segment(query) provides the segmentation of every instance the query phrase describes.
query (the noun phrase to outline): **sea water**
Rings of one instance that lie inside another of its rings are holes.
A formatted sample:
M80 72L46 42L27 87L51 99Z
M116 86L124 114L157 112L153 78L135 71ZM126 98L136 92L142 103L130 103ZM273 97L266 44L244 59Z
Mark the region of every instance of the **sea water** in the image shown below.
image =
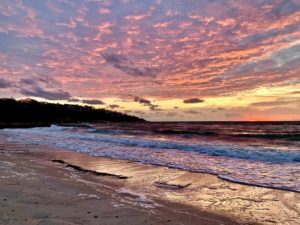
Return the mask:
M22 144L48 146L62 148L67 150L85 153L97 157L107 157L170 167L197 172L202 172L214 174L221 178L234 182L266 187L282 189L300 192L300 122L266 122L262 123L232 122L172 122L144 123L106 123L88 124L77 126L60 126L52 125L51 127L20 129L5 129L0 132L8 136L8 141Z

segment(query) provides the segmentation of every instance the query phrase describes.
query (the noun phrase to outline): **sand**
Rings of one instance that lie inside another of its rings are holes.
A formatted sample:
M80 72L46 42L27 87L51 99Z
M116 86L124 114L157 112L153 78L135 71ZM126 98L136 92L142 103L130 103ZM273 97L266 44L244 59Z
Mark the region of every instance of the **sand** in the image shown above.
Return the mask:
M127 224L131 225L146 224L182 224L190 225L205 224L209 225L250 224L284 224L294 225L299 224L300 202L300 194L292 192L231 183L209 174L195 173L159 166L147 165L121 160L89 156L81 153L77 153L43 147L8 144L2 138L0 148L0 224L52 224L93 224Z

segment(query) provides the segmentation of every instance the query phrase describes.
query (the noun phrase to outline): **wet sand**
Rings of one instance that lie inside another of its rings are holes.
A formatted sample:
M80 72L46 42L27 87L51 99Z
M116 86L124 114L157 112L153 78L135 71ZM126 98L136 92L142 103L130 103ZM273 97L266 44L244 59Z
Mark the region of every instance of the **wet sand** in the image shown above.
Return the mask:
M294 225L299 224L300 202L300 193L237 184L225 181L209 174L195 173L159 166L148 165L121 160L89 156L84 154L43 147L13 145L1 140L0 153L0 224L86 224L154 224L184 224L188 225L205 224L209 225L250 224L284 224Z

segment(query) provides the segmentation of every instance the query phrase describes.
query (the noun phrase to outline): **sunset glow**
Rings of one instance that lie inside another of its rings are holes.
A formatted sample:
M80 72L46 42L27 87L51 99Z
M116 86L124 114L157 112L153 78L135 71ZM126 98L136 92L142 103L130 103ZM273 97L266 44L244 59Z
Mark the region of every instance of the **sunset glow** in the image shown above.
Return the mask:
M144 118L153 121L207 121L240 120L252 121L267 120L300 120L300 0L233 1L189 0L185 1L173 0L47 0L43 1L29 0L0 0L0 97L32 98L54 102L74 104L86 104L118 111Z

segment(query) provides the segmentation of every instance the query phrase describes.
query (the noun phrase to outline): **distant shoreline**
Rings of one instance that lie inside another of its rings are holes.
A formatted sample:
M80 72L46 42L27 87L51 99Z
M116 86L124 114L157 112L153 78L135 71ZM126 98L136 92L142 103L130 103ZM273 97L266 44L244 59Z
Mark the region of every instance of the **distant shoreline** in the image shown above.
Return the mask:
M98 121L94 122L90 121L92 122L81 122L63 123L0 123L0 129L13 128L26 128L45 127L50 127L53 125L69 127L71 126L82 127L91 127L87 124L91 124L112 123L140 123L142 122L138 122L124 121L125 122L119 121ZM149 123L151 122L145 121L141 121L144 123Z
M300 121L247 121L87 121L78 121L80 122L62 123L55 123L57 122L50 123L1 123L0 121L0 129L9 128L24 128L45 127L50 127L51 125L68 126L89 126L85 124L92 123L110 123L108 122L115 123L154 123L152 124L159 123L189 123L193 123L214 124L278 124L276 125L285 124L291 124L300 125Z

